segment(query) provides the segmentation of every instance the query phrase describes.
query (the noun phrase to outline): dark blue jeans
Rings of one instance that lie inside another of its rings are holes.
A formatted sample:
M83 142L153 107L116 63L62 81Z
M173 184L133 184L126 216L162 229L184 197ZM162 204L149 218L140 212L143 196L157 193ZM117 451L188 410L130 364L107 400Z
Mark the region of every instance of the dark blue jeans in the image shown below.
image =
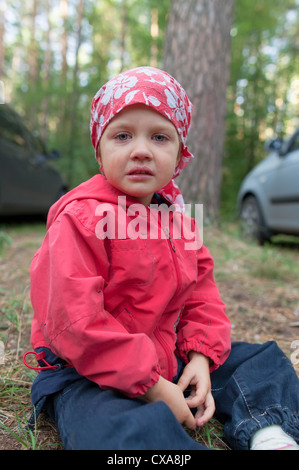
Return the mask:
M148 404L140 400L127 398L120 393L110 390L103 391L95 384L83 378L67 386L64 390L49 397L46 402L46 411L55 420L65 449L104 450L200 450L207 449L194 441L178 422L168 407L162 402ZM223 423L226 436L233 449L249 450L251 435L260 428L273 424L279 424L289 434L299 442L299 381L290 361L273 341L261 345L238 342L232 344L232 352L224 365L211 374L212 390L216 405L216 416ZM179 363L177 380L183 368L183 364Z

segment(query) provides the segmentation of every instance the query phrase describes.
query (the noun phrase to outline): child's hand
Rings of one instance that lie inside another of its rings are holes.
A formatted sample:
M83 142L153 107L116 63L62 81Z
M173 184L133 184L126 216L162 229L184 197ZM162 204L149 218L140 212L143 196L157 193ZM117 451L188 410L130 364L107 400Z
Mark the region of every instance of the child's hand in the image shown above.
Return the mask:
M141 398L148 402L162 401L166 403L181 424L184 425L190 429L195 429L196 425L194 416L193 416L182 392L181 388L177 385L167 380L160 376L159 381L150 389L144 395L139 398Z
M186 402L190 408L198 408L195 417L196 426L202 426L211 419L215 411L215 405L211 390L211 385L209 367L209 359L201 354L191 351L189 354L190 362L186 365L183 373L178 382L178 385L182 392L190 385L191 392L188 398L186 398Z

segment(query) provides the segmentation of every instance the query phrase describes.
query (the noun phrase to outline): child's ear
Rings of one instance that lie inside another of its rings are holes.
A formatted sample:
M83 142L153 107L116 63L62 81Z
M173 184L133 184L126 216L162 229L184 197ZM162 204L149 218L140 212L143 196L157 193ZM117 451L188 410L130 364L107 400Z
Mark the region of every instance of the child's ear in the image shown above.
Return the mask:
M98 162L98 163L100 167L102 165L100 153L100 150L99 146L98 146L96 154L96 158Z
M180 141L179 147L176 163L176 167L177 167L181 159L182 144Z
M100 148L98 147L96 154L96 158L99 165L100 170L101 174L105 175L104 174L104 169L102 163L100 152Z

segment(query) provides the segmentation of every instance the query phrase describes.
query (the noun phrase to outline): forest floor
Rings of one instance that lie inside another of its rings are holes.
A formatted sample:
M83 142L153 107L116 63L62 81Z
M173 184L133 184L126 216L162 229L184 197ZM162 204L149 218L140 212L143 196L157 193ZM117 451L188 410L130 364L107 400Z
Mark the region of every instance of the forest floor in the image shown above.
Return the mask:
M235 225L223 228L208 227L204 228L204 242L212 253L215 263L215 276L223 299L227 306L227 312L232 324L232 341L238 340L261 343L270 340L275 340L292 361L299 376L299 246L298 239L284 239L263 247L241 240ZM0 225L0 347L4 348L4 352L0 350L0 450L20 450L29 449L56 450L63 449L58 435L53 424L45 415L41 416L33 433L28 433L24 428L31 412L30 397L30 386L36 373L26 368L22 361L23 354L30 349L30 327L32 315L30 300L29 268L33 255L40 245L45 233L45 226L39 222L25 223ZM193 437L199 441L215 448L229 450L220 426L216 419L202 431L197 431Z

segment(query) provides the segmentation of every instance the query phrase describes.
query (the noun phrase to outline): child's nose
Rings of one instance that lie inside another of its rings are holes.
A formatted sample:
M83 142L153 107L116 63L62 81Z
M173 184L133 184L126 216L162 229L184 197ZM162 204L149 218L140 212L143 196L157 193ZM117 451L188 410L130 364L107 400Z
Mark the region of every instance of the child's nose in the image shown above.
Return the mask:
M151 149L150 144L146 139L136 139L134 143L133 142L133 147L130 155L131 159L135 159L134 160L138 159L142 160L145 159L147 160L152 158L153 157Z

